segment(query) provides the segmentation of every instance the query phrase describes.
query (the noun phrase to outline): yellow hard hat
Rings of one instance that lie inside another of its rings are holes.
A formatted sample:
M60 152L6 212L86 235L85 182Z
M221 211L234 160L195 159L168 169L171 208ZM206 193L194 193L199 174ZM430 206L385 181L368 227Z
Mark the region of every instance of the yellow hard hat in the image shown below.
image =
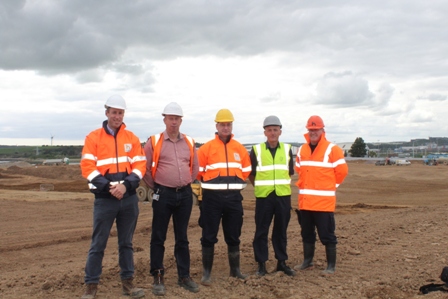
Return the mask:
M219 123L224 122L233 122L234 120L233 114L232 114L230 110L226 109L222 109L218 111L215 118L215 122Z

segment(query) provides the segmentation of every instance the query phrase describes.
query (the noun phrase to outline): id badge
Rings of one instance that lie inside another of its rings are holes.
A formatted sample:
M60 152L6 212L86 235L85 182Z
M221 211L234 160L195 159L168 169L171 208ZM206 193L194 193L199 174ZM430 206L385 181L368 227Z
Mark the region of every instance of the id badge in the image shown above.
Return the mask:
M152 198L153 200L158 201L159 199L159 194L154 193Z

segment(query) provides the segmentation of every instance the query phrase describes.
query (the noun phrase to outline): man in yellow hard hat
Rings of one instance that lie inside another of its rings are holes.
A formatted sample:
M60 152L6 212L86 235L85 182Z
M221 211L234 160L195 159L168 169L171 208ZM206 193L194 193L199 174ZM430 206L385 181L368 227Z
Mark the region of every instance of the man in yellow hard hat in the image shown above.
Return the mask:
M281 271L290 276L295 276L295 271L285 264L288 259L287 248L287 230L291 215L291 177L294 173L294 162L290 144L280 142L279 138L282 132L282 125L279 118L273 114L264 119L263 128L267 141L253 146L250 155L252 166L252 171L249 178L253 186L256 199L255 216L255 220L256 228L253 243L254 254L258 267L257 276L263 276L267 274L266 263L268 259L268 240L269 228L273 219L272 242L277 263L276 271Z
M230 268L230 276L242 279L247 277L240 272L240 238L243 219L242 195L240 191L246 187L246 180L251 170L251 164L247 149L240 143L234 139L232 133L234 117L230 110L222 109L217 112L215 120L216 128L215 138L201 146L198 151L199 167L198 179L202 188L202 197L200 223L202 230L201 244L202 248L203 274L201 283L206 286L211 285L211 273L214 255L214 246L218 241L217 236L221 220L224 234L224 238L228 248L228 256Z
M316 229L321 242L325 247L327 262L327 268L322 272L325 274L331 274L335 272L336 258L336 250L337 238L335 234L335 224L334 213L336 205L336 190L348 174L348 167L344 158L344 154L341 148L325 139L324 122L320 116L314 115L308 119L306 127L309 131L304 136L307 142L298 149L296 160L296 171L299 177L297 184L299 191L298 203L299 211L298 209L299 222L301 226L301 233L303 244L304 260L302 264L295 267L295 269L304 270L313 267L313 260L315 248L316 236Z

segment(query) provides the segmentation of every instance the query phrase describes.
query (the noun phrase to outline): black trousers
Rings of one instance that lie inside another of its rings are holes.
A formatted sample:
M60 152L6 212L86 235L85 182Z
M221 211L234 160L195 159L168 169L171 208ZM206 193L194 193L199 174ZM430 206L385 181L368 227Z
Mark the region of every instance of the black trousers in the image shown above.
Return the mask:
M323 245L332 244L337 244L337 238L335 234L335 230L336 226L333 212L324 212L316 211L300 210L300 215L301 233L302 239L304 243L316 243L316 228L320 240Z
M287 230L291 215L291 196L277 196L274 191L269 194L267 198L256 198L255 219L256 229L253 242L253 247L255 259L258 262L266 262L268 259L268 232L273 218L272 243L276 259L280 261L284 261L288 259L287 250Z
M224 239L228 246L238 246L240 243L241 230L243 222L243 211L242 202L243 198L239 190L213 190L203 189L203 194L201 206L200 225L202 228L202 233L201 244L205 247L213 247L218 241L217 237L221 220L223 229Z

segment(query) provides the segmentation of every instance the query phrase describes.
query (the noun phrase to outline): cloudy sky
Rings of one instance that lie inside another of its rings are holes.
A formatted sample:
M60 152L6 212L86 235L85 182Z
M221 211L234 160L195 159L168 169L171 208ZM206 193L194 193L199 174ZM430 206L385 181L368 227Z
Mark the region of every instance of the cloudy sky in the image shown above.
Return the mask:
M408 141L413 138L448 137L448 2L444 0L340 0L251 0L175 0L124 1L120 0L1 0L0 5L0 91L2 107L0 111L0 144L16 145L49 145L53 136L53 145L82 144L87 133L100 126L105 117L103 105L109 96L120 93L127 101L125 123L142 141L164 129L161 113L165 105L173 101L181 105L185 114L181 130L201 142L211 139L215 131L214 116L220 108L229 108L235 116L234 129L235 138L244 143L260 142L264 140L262 124L264 118L272 114L277 115L283 123L282 141L303 142L307 117L316 114L324 119L328 139L334 142L353 142L357 136L367 142Z

